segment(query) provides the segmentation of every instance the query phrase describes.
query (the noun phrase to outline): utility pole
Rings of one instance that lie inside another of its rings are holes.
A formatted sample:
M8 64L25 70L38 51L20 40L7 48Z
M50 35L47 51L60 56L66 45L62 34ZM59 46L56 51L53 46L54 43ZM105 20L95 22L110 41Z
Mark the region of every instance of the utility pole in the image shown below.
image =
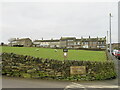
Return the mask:
M107 30L107 51L108 49L108 34L109 32Z
M110 54L112 55L112 51L111 38L111 18L112 16L110 12L109 17L109 23L110 35L110 48L109 46L110 50Z

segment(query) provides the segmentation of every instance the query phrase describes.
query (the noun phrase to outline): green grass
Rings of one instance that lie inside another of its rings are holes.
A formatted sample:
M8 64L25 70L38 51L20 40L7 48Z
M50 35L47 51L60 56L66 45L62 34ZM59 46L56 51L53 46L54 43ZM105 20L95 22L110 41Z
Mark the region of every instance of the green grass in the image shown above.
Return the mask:
M63 50L62 49L58 49L58 53L57 51L56 53L54 49L43 48L29 47L4 47L6 46L2 47L2 52L13 53L14 53L22 55L28 55L36 57L45 58L53 59L58 60L64 60L63 54ZM68 54L67 60L75 60L90 61L106 61L106 56L104 51L96 51L80 50L70 50L69 49ZM39 51L36 51L36 49L39 49Z

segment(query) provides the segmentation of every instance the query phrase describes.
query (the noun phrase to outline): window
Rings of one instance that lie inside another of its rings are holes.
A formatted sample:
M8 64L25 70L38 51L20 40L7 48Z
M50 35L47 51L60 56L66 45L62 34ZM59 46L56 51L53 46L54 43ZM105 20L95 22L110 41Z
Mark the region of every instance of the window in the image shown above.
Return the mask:
M74 41L72 40L67 40L70 41Z
M76 42L76 45L80 45L80 42Z
M68 43L68 45L74 45L74 43Z
M85 44L88 44L88 42L85 42Z
M81 43L84 44L84 42Z
M97 42L93 42L93 44L97 44Z

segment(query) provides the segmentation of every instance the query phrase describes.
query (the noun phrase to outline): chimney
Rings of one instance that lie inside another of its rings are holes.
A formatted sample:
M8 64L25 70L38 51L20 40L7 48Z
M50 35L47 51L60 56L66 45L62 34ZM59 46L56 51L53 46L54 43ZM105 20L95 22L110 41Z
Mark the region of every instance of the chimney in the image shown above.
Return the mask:
M89 38L90 40L90 35Z

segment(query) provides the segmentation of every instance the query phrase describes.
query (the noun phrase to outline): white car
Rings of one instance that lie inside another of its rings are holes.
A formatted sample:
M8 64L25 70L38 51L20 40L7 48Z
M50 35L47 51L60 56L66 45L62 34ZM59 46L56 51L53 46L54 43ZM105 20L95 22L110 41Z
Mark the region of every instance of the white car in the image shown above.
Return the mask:
M115 56L118 51L119 50L114 50L113 49L112 54Z
M117 58L120 60L120 50L113 50L112 54Z

